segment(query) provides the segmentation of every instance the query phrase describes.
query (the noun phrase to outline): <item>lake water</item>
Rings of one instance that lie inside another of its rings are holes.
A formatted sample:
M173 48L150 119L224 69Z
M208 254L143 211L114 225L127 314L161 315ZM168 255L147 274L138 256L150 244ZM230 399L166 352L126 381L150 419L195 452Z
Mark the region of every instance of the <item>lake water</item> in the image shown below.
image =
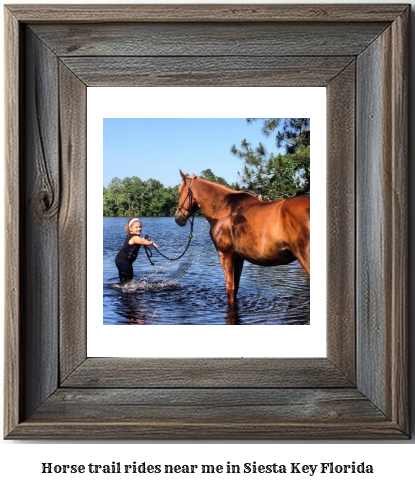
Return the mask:
M285 266L267 268L244 263L237 303L233 308L228 307L223 272L213 243L209 235L209 225L204 217L195 217L194 237L186 254L176 262L167 261L152 248L154 267L149 263L143 245L134 264L135 280L120 287L117 269L114 260L125 239L124 227L129 219L105 217L103 221L104 236L103 247L103 321L104 325L127 324L196 325L223 324L308 324L310 319L310 278L297 261ZM172 217L141 217L143 238L146 234L159 245L159 250L169 257L179 256L187 244L190 228L189 222L185 227L178 226Z

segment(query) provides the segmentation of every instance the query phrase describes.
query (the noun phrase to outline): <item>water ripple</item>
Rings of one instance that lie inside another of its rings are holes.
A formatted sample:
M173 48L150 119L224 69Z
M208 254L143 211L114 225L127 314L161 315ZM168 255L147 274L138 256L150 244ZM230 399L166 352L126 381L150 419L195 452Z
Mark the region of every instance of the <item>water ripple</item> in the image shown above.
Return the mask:
M135 265L135 279L127 284L119 285L114 261L115 255L124 240L123 230L126 218L104 218L104 324L184 324L304 324L309 323L310 309L309 277L297 262L274 268L258 267L245 262L236 306L230 309L227 303L224 278L217 254L209 235L209 228L204 218L195 218L195 237L186 255L178 261L167 261L153 252L154 267L147 261L145 253L141 250ZM169 256L181 250L187 241L189 227L179 228L172 218L142 218L144 232L158 243L163 253Z

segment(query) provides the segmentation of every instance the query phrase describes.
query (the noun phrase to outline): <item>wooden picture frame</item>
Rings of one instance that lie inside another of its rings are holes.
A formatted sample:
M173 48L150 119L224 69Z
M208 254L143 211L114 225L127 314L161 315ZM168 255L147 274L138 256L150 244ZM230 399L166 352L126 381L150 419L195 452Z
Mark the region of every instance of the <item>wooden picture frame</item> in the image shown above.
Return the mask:
M6 215L7 270L4 434L7 439L59 438L102 439L403 439L409 438L407 326L408 272L407 185L408 135L408 5L364 5L14 5L6 6ZM327 86L327 157L327 245L327 357L319 359L168 359L86 358L86 184L86 104L87 86Z

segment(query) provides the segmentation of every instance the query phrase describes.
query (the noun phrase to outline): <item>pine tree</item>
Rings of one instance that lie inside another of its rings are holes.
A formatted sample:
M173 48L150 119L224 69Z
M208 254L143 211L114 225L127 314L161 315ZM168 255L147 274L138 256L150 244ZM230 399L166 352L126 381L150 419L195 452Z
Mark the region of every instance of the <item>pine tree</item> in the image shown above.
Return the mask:
M277 200L308 193L310 189L310 119L298 119L294 118L284 119L271 118L273 119L261 119L263 123L262 132L268 137L275 133L275 145L280 150L278 154L268 154L265 148L261 143L254 150L251 144L244 139L241 143L241 148L237 149L235 143L230 151L245 162L242 173L238 173L247 188L265 200ZM248 124L260 119L247 119Z

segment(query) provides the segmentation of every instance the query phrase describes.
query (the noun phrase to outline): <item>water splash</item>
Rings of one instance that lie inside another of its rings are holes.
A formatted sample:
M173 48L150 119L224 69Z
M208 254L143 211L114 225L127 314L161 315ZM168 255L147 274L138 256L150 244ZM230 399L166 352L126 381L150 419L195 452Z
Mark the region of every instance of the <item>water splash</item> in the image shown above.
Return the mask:
M172 279L164 279L159 281L151 282L147 281L147 277L143 277L138 280L133 280L127 283L123 284L116 284L112 285L113 288L118 289L126 293L132 293L138 290L142 290L147 291L149 290L160 289L168 287L174 287L178 285L179 281Z

